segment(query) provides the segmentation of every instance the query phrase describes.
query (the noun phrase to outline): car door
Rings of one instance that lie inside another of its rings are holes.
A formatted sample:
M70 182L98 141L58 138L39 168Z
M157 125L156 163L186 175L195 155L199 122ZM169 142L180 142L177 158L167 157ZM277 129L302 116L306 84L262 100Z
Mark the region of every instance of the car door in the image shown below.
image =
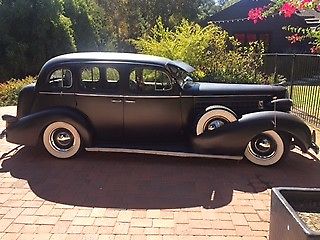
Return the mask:
M99 142L121 142L123 138L123 99L121 83L121 66L116 64L89 64L80 67L79 72L78 92L76 93L77 108L88 117L93 126L95 134L95 140Z
M180 92L178 86L174 83L169 75L164 68L154 66L136 65L132 65L128 68L127 77L127 91L124 97L124 131L125 139L130 142L139 142L143 141L148 142L165 142L174 141L181 136L181 115Z
M64 65L65 66L60 66L56 68L51 69L42 79L43 83L39 88L38 96L35 99L33 105L32 112L36 112L50 108L55 107L69 107L74 108L76 104L74 90L75 85L74 82L74 74L75 70L72 66Z

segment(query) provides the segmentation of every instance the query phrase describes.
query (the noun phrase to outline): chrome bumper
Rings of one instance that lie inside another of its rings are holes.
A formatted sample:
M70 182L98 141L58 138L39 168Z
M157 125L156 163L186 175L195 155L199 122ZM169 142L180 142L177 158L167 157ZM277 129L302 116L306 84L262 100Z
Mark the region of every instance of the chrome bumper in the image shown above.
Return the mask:
M316 133L314 129L312 132L312 141L311 146L310 148L317 154L319 154L319 147L316 143Z
M2 120L6 122L6 128L7 128L12 124L18 121L18 118L14 116L8 115L3 115L2 118ZM7 130L6 129L2 131L0 135L0 139L1 139L5 138L7 134Z
M3 130L0 135L0 140L6 137L6 130Z

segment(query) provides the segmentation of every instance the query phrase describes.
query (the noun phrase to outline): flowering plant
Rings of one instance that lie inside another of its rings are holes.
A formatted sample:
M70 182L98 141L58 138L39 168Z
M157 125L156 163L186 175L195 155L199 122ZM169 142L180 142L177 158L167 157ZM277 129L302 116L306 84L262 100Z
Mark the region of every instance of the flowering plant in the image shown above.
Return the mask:
M269 5L258 8L251 9L248 13L248 19L254 22L255 24L267 18L268 17L277 13L287 18L291 17L298 12L304 10L312 9L320 12L320 0L276 0L269 4ZM313 45L310 50L313 53L320 53L320 25L314 28L297 28L289 26L284 28L284 29L293 33L294 34L286 38L292 43L300 42L305 39L312 39L311 45Z

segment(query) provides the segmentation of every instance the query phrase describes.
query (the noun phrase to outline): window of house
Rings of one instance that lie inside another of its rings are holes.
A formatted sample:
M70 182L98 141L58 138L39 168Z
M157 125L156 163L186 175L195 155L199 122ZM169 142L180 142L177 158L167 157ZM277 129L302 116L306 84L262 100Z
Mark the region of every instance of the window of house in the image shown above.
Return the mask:
M269 46L270 42L270 34L268 33L238 33L234 34L234 36L239 42L245 45L249 44L251 42L260 41L264 42L266 48Z
M248 43L253 42L254 42L258 40L257 34L253 33L248 33L246 37L247 42L250 42Z
M153 93L163 91L168 91L172 89L172 85L170 77L163 71L155 69L149 68L136 68L131 72L129 82L129 87L131 92L140 93Z
M240 34L235 34L235 38L241 43L244 44L246 43L246 35L244 34L238 33Z
M72 85L72 72L68 69L57 69L50 75L49 82L49 87L52 89L57 89L70 88Z

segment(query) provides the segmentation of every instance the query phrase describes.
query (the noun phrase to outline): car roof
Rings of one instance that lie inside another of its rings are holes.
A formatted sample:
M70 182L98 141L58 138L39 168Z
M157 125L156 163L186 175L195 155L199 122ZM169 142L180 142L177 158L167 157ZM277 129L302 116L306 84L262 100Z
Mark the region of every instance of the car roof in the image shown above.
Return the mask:
M45 64L43 68L49 67L56 64L61 63L75 62L90 61L104 61L123 62L142 63L151 64L155 64L165 66L169 64L170 65L176 66L188 72L193 72L195 69L186 63L179 61L174 61L167 58L149 55L144 54L128 53L104 52L81 52L79 53L73 53L61 55L51 59Z

